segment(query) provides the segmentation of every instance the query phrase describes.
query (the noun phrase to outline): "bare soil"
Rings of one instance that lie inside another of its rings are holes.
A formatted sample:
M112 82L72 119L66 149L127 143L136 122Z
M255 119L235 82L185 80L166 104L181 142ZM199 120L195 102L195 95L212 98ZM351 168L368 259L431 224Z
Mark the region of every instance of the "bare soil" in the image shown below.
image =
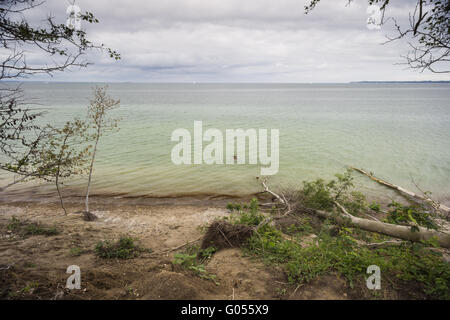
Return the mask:
M298 288L289 284L283 272L244 255L240 248L223 249L214 254L205 267L207 272L217 276L214 281L201 278L192 272L172 264L173 256L185 244L194 240L199 245L208 225L217 219L229 215L222 200L215 203L210 201L181 203L166 201L159 201L142 203L117 199L96 201L91 206L98 218L94 221L84 221L80 212L84 207L79 201L67 204L69 214L65 215L57 203L16 202L0 203L0 299L334 299L361 298L352 294L345 280L338 276L328 275ZM119 239L123 234L136 239L141 247L149 249L135 258L127 260L106 260L97 257L93 251L98 241ZM21 220L57 227L59 234L52 236L33 236L21 237L7 228L13 216ZM81 271L81 290L64 289L69 275L65 272L69 265L78 265Z
M81 204L72 203L67 205L69 214L65 216L57 203L0 203L0 299L232 299L235 289L235 298L250 299L278 299L277 293L273 284L275 280L284 280L282 275L271 274L264 265L242 256L239 249L224 250L213 256L208 265L208 271L217 275L216 282L200 278L191 272L180 268L174 268L171 262L176 251L165 252L193 240L201 238L207 225L216 219L229 214L223 207L177 204L138 205L126 204L115 201L109 204L103 204L92 212L98 216L97 220L88 222L83 220L81 214L75 213L84 209ZM152 250L129 260L107 260L98 258L94 253L95 245L100 241L118 239L123 234L138 240L141 247ZM40 223L47 226L56 226L60 234L53 236L30 236L23 238L6 229L13 216L21 220ZM67 277L66 270L69 265L79 265L81 272L81 290L65 290ZM72 255L74 248L82 252L79 256Z

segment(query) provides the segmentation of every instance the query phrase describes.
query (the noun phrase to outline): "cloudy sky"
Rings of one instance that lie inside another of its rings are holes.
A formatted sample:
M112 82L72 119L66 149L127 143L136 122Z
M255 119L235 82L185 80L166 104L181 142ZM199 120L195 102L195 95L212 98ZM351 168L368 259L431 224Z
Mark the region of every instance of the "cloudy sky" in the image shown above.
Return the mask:
M380 30L368 30L367 25L367 0L355 0L349 7L346 0L323 0L314 11L307 15L303 14L306 0L97 0L76 0L76 4L84 11L92 11L101 22L95 25L83 24L91 40L98 43L103 43L121 53L123 59L118 62L108 58L106 54L92 54L87 58L95 64L85 69L57 74L52 78L45 76L34 77L33 80L78 81L186 82L342 82L366 80L450 80L450 76L445 74L421 73L409 70L403 65L396 65L404 61L400 56L406 53L407 47L402 41L381 46L387 33L392 32L392 25L388 24ZM30 13L30 19L36 23L50 14L59 22L65 23L68 0L46 0L45 4ZM390 5L387 14L404 21L415 0L396 0ZM29 56L36 61L41 61L41 56Z

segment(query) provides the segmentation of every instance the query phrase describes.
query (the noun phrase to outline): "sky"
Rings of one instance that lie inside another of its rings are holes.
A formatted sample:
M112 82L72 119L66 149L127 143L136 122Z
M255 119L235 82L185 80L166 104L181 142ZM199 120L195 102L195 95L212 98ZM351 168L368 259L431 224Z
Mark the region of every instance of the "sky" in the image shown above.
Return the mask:
M47 75L34 76L28 80L110 82L270 82L293 83L328 83L371 80L387 81L450 80L450 74L422 73L408 69L402 57L407 51L407 43L400 41L383 45L387 34L393 34L392 24L388 23L379 30L367 28L368 0L355 0L348 6L346 0L323 0L310 14L304 15L305 0L94 0L76 0L75 4L83 11L93 12L101 23L93 25L81 23L91 41L104 44L119 52L123 58L119 61L111 60L106 53L95 52L85 56L92 65L82 69L74 68L68 72L58 73L51 77ZM66 10L69 5L68 0L47 0L44 4L27 13L27 17L37 25L49 14L58 22L65 23L67 17ZM392 0L386 15L395 17L403 24L415 4L414 0ZM46 57L30 51L27 63L39 64L46 61Z

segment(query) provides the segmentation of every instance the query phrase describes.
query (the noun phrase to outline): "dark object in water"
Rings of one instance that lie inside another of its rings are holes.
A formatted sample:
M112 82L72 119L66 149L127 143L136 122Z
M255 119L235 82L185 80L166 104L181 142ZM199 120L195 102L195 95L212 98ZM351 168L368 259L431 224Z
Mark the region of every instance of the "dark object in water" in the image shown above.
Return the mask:
M240 247L246 243L248 239L252 236L253 232L253 228L245 225L235 225L225 221L216 221L211 224L207 232L204 237L202 242L201 249L205 249L209 247L213 247L219 250L225 248Z

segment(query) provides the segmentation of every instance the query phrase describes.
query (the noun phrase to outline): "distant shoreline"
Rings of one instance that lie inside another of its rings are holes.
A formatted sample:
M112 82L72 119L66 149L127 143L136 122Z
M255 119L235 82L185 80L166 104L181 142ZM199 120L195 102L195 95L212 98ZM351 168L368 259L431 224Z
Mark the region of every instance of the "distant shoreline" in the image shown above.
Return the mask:
M437 83L450 83L450 81L444 80L440 80L442 81L364 81L348 82L351 84L427 84L432 83L430 84Z
M259 85L257 84L266 85L327 85L335 85L358 84L449 84L450 80L434 80L412 81L361 81L339 82L149 82L111 81L66 81L54 80L56 81L48 80L27 80L23 79L21 80L4 80L3 83L32 83L55 84L72 84L70 83L79 84L156 84L193 85L211 84L220 85L229 85L238 84Z

